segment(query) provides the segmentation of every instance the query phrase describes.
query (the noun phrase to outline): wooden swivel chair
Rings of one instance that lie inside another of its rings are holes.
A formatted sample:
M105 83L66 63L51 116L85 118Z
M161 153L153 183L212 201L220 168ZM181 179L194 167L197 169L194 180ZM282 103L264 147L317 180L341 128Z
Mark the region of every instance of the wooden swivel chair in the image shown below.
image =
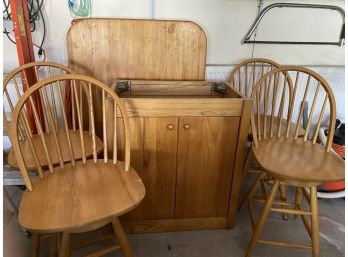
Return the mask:
M233 88L239 92L245 97L250 98L253 89L259 79L265 74L270 71L281 67L281 65L271 60L263 58L253 58L244 61L237 65L235 67L232 71L227 81ZM258 171L258 167L247 167L244 171ZM252 143L252 139L251 128L248 135L248 141ZM248 160L250 151L247 151L247 154L245 158L245 164ZM268 116L265 118L269 121L270 117Z
M237 65L232 71L227 81L232 87L238 91L244 96L250 98L252 93L253 89L260 78L268 72L281 67L281 65L274 61L269 59L261 58L253 58L244 61ZM244 164L244 172L259 172L260 168L255 162L254 164L251 157L250 159L251 147L248 147L246 153ZM280 189L282 201L287 201L287 194L285 186L281 186ZM252 136L251 128L248 135L248 140L251 144L253 140ZM288 81L290 90L292 88L292 82L290 77L286 77ZM271 115L266 115L266 123L270 123L271 119ZM241 202L239 209L246 203L244 198ZM302 128L300 128L299 134L301 135L304 133ZM265 181L261 180L260 183L261 187L264 188L263 182ZM287 214L283 214L283 218L287 220ZM290 129L294 130L294 126L292 123ZM283 125L287 122L283 119ZM269 81L265 81L265 83L270 83ZM273 119L277 119L277 117L273 117ZM277 122L274 123L278 124Z
M33 62L19 66L9 73L5 78L3 82L4 108L6 105L10 109L3 110L4 120L4 126L11 142L12 140L10 133L12 114L17 102L23 94L23 88L27 89L28 85L32 85L37 82L53 76L64 74L73 74L72 70L65 66L54 62ZM48 150L52 156L52 164L56 165L60 163L54 147L54 136L52 132L52 128L50 128L47 113L44 109L48 107L45 102L45 97L53 100L51 106L53 113L53 119L56 124L58 120L58 116L56 108L56 101L59 99L54 99L53 84L47 90L47 95L37 94L35 95L37 111L43 128L47 133L48 146ZM37 159L32 159L29 149L29 141L20 141L24 148L23 156L29 170L35 170L37 160L42 167L48 165L43 149L38 150ZM33 145L40 144L40 137L36 133L37 129L33 120L32 112L31 108L27 108L27 114L23 117L24 121L30 129ZM81 159L82 155L79 142L80 135L73 126L70 126L69 131L76 160ZM13 149L9 150L7 163L14 168L18 168L17 160L14 155ZM63 92L63 97L67 110L70 105L67 99L71 98L72 91L67 87L67 91ZM102 141L97 137L96 140L96 148L99 153L102 149ZM58 141L67 141L65 133L58 133ZM92 139L88 133L83 133L84 141L91 141ZM68 114L69 123L76 111L73 108ZM92 156L92 148L86 148L86 157ZM68 160L69 156L63 153L62 157L64 162Z
M22 65L11 71L5 78L3 82L3 92L4 106L3 110L4 126L11 142L12 140L10 130L13 111L24 90L37 82L56 75L67 74L73 74L72 70L66 66L57 63L41 61L39 62L33 62ZM37 93L35 97L36 98L39 117L43 124L43 126L48 133L48 151L53 155L52 162L53 166L59 164L58 156L54 148L54 138L46 116L43 115L42 108L46 108L43 95ZM30 171L36 171L36 161L45 168L48 164L44 154L44 149L38 149L37 159L33 159L30 150L29 142L24 139L21 143L24 149L23 154L24 159L27 166ZM37 129L33 120L32 111L28 107L26 115L22 117L29 129L28 131L31 135L33 145L42 146L40 142L40 138L37 134ZM70 133L72 144L76 158L81 160L82 156L79 140L79 134L71 128ZM7 162L13 169L18 169L18 164L12 147L7 154ZM53 104L52 109L56 124L58 116L55 104L57 99L52 98L53 87L50 87L47 97L51 97ZM97 151L100 152L102 148L102 141L97 137ZM64 133L58 133L58 140L63 141L67 140ZM40 238L34 232L33 240L35 244L38 244ZM68 99L68 95L72 92L69 88L63 95L64 100ZM87 149L87 156L92 156L92 149ZM92 140L88 134L84 133L85 140ZM63 156L64 161L68 160L68 155ZM67 101L65 104L66 107L70 106Z
M247 203L258 202L264 203L263 209L257 222L254 221L252 208L248 208L253 227L253 231L245 257L250 257L257 242L278 246L291 247L302 249L311 249L313 257L319 257L319 237L317 191L316 187L323 182L344 180L344 161L330 149L333 140L336 112L335 98L331 89L327 82L318 74L309 69L296 66L289 66L270 71L259 80L253 90L252 95L254 102L254 114L251 119L253 142L252 150L257 162L263 170L247 194ZM312 245L307 245L277 241L261 240L259 238L266 219L270 211L292 214L301 217L312 241ZM280 185L292 186L296 187L296 199L294 204L275 201L276 192ZM266 193L267 199L255 197L255 195L259 182L267 175L272 177L273 181L271 189ZM328 138L325 147L317 143L319 129L325 117L327 118L328 128ZM299 137L299 131L306 101L308 104L309 116L303 137ZM285 130L282 125L279 118L277 126L274 118L268 124L265 115L287 119ZM283 72L293 77L294 86L292 95L288 94L291 90ZM310 206L310 210L301 209L302 195L304 195ZM289 130L292 120L296 121L295 131ZM274 208L273 204L280 205L282 208ZM268 79L272 83L265 83ZM310 216L310 223L306 216ZM305 190L309 187L310 193ZM293 208L288 207L293 204Z
M94 230L111 222L121 246L111 245L87 256L101 256L118 249L122 250L125 256L133 256L128 244L126 236L119 221L119 216L135 208L141 201L145 194L145 187L137 174L130 166L130 145L128 117L123 103L109 87L94 79L82 75L66 74L48 78L35 84L26 91L18 102L14 110L11 130L14 152L23 178L27 188L23 195L19 210L19 222L26 230L34 232L37 236L43 233L62 233L60 252L60 257L71 256L71 234ZM73 107L76 111L76 130L79 136L79 143L82 155L81 160L77 161L72 143L63 94L68 86L72 86L73 92L80 92L79 94L73 93ZM28 150L33 159L37 159L38 152L42 149L48 166L43 167L37 163L36 168L39 175L35 182L30 178L25 158L23 140L27 140L29 146ZM103 157L99 158L97 152L97 140L95 118L95 108L97 104L102 106L102 124L98 124L102 128L103 146ZM51 128L50 132L45 131L40 121L34 98L36 92L42 94L46 107L44 111ZM34 119L41 145L34 145L29 126L25 121L26 109L30 107L33 112ZM106 130L107 122L118 128L113 130L113 142L109 146L106 137ZM117 131L122 131L122 141L125 146L124 153L117 152ZM81 103L82 99L89 99L88 115L83 118ZM84 140L84 125L88 123L88 128L92 141ZM107 106L113 110L114 118L107 121L105 111ZM87 159L86 152L87 147L92 149L92 159ZM53 88L53 97L48 99L46 90ZM58 137L59 133L65 133L67 141L61 141ZM53 166L53 156L58 156L59 166ZM52 105L57 109L58 122L56 123ZM53 135L53 146L48 146L50 133ZM92 91L96 92L100 99L93 99ZM119 154L124 155L124 162L118 161ZM47 150L50 147L54 148L55 152ZM34 247L40 247L36 240ZM52 99L58 99L54 105ZM70 159L63 159L66 154Z

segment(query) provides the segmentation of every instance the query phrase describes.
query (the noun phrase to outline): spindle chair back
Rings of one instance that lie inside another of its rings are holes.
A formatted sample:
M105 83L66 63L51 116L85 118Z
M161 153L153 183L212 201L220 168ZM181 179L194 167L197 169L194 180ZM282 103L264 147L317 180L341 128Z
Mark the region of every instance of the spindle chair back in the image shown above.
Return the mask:
M258 81L253 90L251 97L255 99L254 104L253 114L251 122L254 146L257 147L262 140L268 140L274 138L289 138L298 139L300 130L303 128L304 132L300 139L305 142L310 140L313 144L317 143L319 130L322 125L324 116L327 116L328 132L328 139L325 146L326 151L330 150L333 138L336 115L336 107L334 95L329 85L323 77L311 70L304 67L292 66L288 66L270 71ZM294 83L293 90L287 78L287 76L292 76ZM306 104L308 107L308 119L304 116ZM274 118L269 121L265 118L268 115ZM281 119L286 119L286 124L282 124ZM291 131L291 123L294 122L294 129Z
M4 118L4 126L8 135L10 136L10 132L12 115L15 106L18 101L23 94L25 90L37 82L53 76L65 74L70 74L74 72L66 66L57 63L51 62L39 61L41 62L33 62L22 65L13 70L4 78L3 85L3 90L4 108L3 112ZM32 121L29 118L29 111L31 115L31 111L28 107L27 114L24 118L23 116L25 122L30 126L32 130L36 129ZM36 102L44 102L43 101L43 95L36 95L35 97ZM55 108L55 103L56 99L52 98L52 94L50 96L53 102L51 107ZM42 115L42 111L39 104L37 103L35 107L40 108L40 115ZM46 122L43 125L47 124L47 116L41 118ZM57 116L54 116L55 120L57 120ZM53 113L56 115L56 111ZM53 92L52 90L49 91Z
M246 97L251 97L253 89L258 81L268 72L281 67L281 65L271 60L262 58L253 58L242 62L235 67L231 73L227 81L228 83ZM292 81L290 77L286 74L285 70L283 75L287 81L288 89L290 94L292 94ZM270 123L271 117L269 114L266 114L265 118L266 122ZM251 129L248 138L249 141L252 141ZM299 130L300 136L303 131L302 129ZM245 160L246 163L248 157L248 153ZM268 81L264 83L271 83ZM273 119L277 119L275 116ZM251 168L252 171L255 168ZM284 120L281 121L284 123ZM293 128L293 126L290 127Z
M67 87L71 87L72 103L72 122L73 130L79 134L79 145L81 149L83 164L87 161L86 149L92 149L93 161L97 164L98 156L95 127L95 105L102 105L103 149L103 158L104 162L109 162L108 149L112 149L113 156L111 161L115 164L117 163L117 143L116 134L117 128L113 132L113 142L112 146L107 146L106 133L106 128L107 122L105 113L107 101L113 102L113 113L116 118L117 113L121 115L124 127L125 157L125 170L129 170L130 160L129 126L127 114L123 104L113 91L102 83L92 78L81 75L70 74L51 77L45 80L40 81L26 91L17 104L13 116L12 140L21 173L28 189L34 190L33 184L28 174L28 170L23 155L23 144L19 143L24 140L28 141L32 157L35 161L40 178L44 177L44 169L39 161L38 154L44 155L48 164L47 170L52 173L56 170L53 163L53 152L57 153L59 166L62 170L69 163L74 166L77 161L72 145L70 129L68 122L68 113L67 108L65 108L64 93ZM33 144L32 139L32 133L28 123L26 121L26 116L27 106L32 109L35 123L40 139L40 144ZM46 126L42 126L36 105L34 95L38 92L42 97L43 108L46 119ZM82 108L84 98L89 100L88 108L88 122L83 122ZM92 93L93 89L101 92L102 98L100 102L93 102ZM58 134L65 133L66 141L58 140ZM84 136L88 132L91 136L92 140L86 141ZM69 158L64 161L62 152L66 152ZM115 129L117 119L112 120ZM59 102L49 101L53 99L58 99ZM53 134L53 140L47 136ZM62 121L56 120L60 117ZM47 150L50 148L55 150Z
M40 121L41 129L47 134L49 143L48 151L53 150L51 158L52 165L59 165L59 157L57 152L54 148L54 137L57 136L59 141L67 141L65 133L59 133L58 130L59 122L62 122L62 109L66 115L69 126L71 140L71 145L75 154L75 159L81 159L82 155L79 141L79 136L76 132L76 104L72 103L74 100L74 92L72 87L68 84L61 90L62 103L59 97L60 95L53 82L43 90L37 91L32 96L33 105L28 102L22 112L22 121L19 133L21 137L21 145L25 148L24 157L28 169L35 170L38 163L42 166L48 166L47 159L44 154L44 149L36 149L39 153L34 156L29 153L31 148L36 145L43 146L38 132L37 122ZM27 89L35 83L57 75L74 74L71 69L63 65L52 62L32 62L21 66L15 69L8 74L4 80L4 87L3 91L4 99L4 108L3 112L4 118L4 126L11 142L13 143L10 131L12 120L13 111L17 103ZM10 149L7 160L9 165L18 169L18 164L12 149ZM97 152L101 151L102 145L100 138L96 138ZM87 157L92 156L92 148L87 148L86 153ZM93 139L86 133L84 133L85 140L90 141ZM67 161L69 156L63 152L63 162ZM82 99L85 100L84 106L88 106L89 102L86 97ZM81 99L80 104L80 109L84 105ZM57 109L62 104L65 108ZM31 138L31 143L26 139ZM36 113L34 113L33 106L34 106ZM78 94L82 95L82 90ZM54 131L58 132L55 136ZM71 108L72 104L75 108Z
M244 61L235 66L227 80L233 88L237 90L246 97L250 97L254 86L256 85L256 83L263 75L272 70L280 67L281 65L271 60L263 58L253 58Z

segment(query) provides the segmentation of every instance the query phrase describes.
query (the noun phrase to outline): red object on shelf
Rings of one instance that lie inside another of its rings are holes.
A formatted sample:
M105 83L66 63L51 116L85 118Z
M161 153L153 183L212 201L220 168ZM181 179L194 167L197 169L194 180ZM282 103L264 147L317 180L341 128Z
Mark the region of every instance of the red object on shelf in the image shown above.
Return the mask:
M13 22L14 31L19 65L21 65L35 61L35 57L34 53L30 27L29 18L26 0L10 0L11 15ZM37 82L36 75L34 69L26 71L26 74L21 74L22 79L23 91L26 91L29 87L33 85ZM35 104L41 124L44 128L43 110L41 100L39 94L36 94L34 98ZM37 130L35 125L33 113L30 106L27 102L28 118L29 124L33 132L36 134ZM27 84L25 80L25 76L29 83Z
M345 181L343 180L344 181L332 182L327 182L322 184L325 190L330 191L341 191L345 189ZM345 158L345 146L340 145L333 143L332 146L333 150L342 158Z

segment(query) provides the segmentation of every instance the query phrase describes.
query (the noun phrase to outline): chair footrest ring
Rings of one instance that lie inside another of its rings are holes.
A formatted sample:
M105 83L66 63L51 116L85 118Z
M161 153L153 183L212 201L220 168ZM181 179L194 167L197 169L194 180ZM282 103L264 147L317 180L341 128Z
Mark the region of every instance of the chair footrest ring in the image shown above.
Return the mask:
M282 241L266 240L258 240L259 243L267 244L275 246L290 248L304 249L311 250L312 248L312 246L306 245L295 243Z

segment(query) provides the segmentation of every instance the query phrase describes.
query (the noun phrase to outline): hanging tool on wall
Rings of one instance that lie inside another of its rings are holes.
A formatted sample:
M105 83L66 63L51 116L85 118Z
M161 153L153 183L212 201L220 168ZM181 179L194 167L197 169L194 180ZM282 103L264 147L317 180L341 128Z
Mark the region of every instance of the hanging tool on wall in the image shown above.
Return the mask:
M264 2L263 4L263 0L259 0L259 2L257 10L257 16L259 15L262 9ZM255 43L253 43L252 48L251 59L254 58ZM254 33L253 40L255 41L257 33L257 28L256 28L253 33Z
M345 11L338 6L328 5L307 4L289 3L274 3L264 8L259 14L252 25L247 34L242 40L242 44L246 43L247 44L286 44L319 45L332 45L343 46L345 39ZM338 42L312 42L290 41L263 41L249 40L261 21L263 17L267 12L274 8L298 8L323 9L334 10L341 14L343 22L341 29L340 37Z

